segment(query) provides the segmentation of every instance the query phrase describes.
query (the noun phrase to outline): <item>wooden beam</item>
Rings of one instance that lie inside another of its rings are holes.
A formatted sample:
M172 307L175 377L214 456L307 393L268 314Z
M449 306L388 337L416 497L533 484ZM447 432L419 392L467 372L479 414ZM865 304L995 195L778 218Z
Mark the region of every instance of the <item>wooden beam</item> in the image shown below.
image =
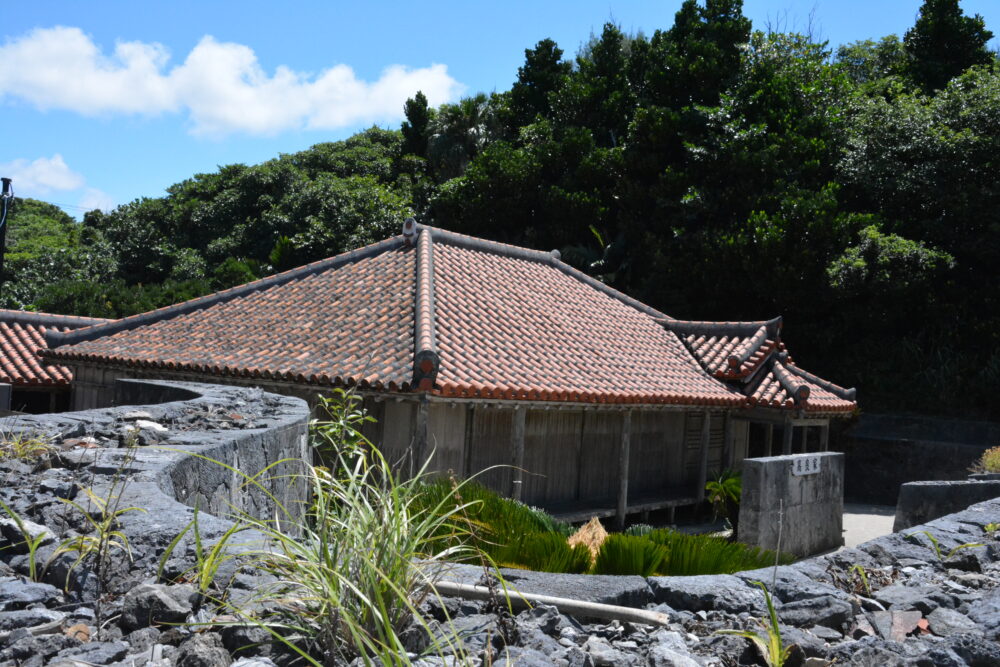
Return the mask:
M773 454L773 448L774 424L769 422L766 426L766 437L765 441L766 445L766 456L771 457Z
M699 502L705 499L705 485L707 481L710 437L711 415L709 411L704 411L701 435L700 464L699 464L698 485L696 491Z
M829 422L820 425L820 440L819 451L824 452L829 451Z
M629 462L630 452L630 435L632 414L631 410L624 413L619 452L619 479L615 525L617 530L623 530L627 511L628 499Z
M525 435L526 409L519 407L515 407L512 434L512 450L513 456L512 463L514 467L512 472L511 497L516 500L522 500Z
M782 453L789 456L792 452L794 426L790 419L786 419L784 424L783 441Z

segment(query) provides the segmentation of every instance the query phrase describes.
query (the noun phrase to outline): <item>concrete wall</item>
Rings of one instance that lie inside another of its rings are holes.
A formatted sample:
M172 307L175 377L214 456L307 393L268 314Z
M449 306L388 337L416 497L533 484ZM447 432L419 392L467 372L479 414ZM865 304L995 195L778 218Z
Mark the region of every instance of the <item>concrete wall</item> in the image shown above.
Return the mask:
M828 452L749 459L743 460L742 493L739 520L739 541L769 549L778 549L780 532L780 550L802 557L837 548L843 544L842 531L844 464L844 454ZM818 471L807 474L795 474L802 467L816 466L818 461Z
M857 424L846 433L840 444L846 456L845 496L850 500L895 506L901 485L911 481L938 480L964 480L970 468L987 448L1000 442L1000 424L906 416L865 414L860 417Z
M903 484L900 490L893 527L893 531L899 531L963 510L973 504L991 499L1000 497L1000 480L971 480L969 481L932 481L912 482ZM996 519L1000 523L1000 515Z

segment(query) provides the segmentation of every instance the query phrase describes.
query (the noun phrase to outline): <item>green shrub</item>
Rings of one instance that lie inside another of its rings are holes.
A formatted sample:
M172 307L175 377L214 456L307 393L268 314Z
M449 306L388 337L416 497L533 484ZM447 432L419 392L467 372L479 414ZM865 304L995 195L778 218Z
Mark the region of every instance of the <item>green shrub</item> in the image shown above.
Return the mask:
M613 534L608 536L597 555L592 572L598 574L650 576L661 572L670 558L670 553L668 548L653 542L645 537L620 534Z
M471 481L463 483L460 494L454 494L452 480L437 480L423 485L418 502L424 507L433 507L439 505L446 511L452 510L460 504L467 505L463 513L469 524L470 544L495 559L509 554L507 547L526 535L544 533L556 535L565 540L572 532L572 526L556 520L550 515L538 509L529 507L518 501L500 496L495 492Z
M591 564L589 551L585 545L579 544L571 547L562 535L555 533L541 533L537 532L524 535L495 550L494 560L498 566L546 572L580 574L588 571Z
M989 449L984 452L981 458L978 466L983 472L992 473L1000 473L1000 445Z
M730 542L724 538L705 535L690 535L666 529L660 529L650 533L645 537L652 542L667 547L669 551L669 560L659 574L674 576L706 574L726 574L744 570L757 569L775 564L775 552L734 542ZM783 553L777 561L783 564L791 563L795 558Z

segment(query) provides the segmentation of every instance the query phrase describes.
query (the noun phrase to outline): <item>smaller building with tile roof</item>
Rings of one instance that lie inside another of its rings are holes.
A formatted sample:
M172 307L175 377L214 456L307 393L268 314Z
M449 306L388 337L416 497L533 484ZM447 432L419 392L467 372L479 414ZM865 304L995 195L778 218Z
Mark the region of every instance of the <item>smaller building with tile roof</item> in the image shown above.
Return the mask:
M488 485L558 513L617 514L695 503L702 497L707 473L738 463L748 450L752 422L771 424L768 447L774 446L774 425L781 433L783 448L824 449L827 420L855 409L854 394L797 368L780 339L781 319L748 323L678 321L561 262L558 255L473 238L407 221L401 236L254 282L156 311L75 331L49 332L46 360L73 368L77 410L109 403L115 378L156 377L256 385L309 398L339 386L360 391L377 422L370 435L390 458L413 466L433 451L436 469L467 476L489 469L482 479Z
M10 409L16 412L40 413L63 411L69 407L72 376L70 369L60 364L50 365L44 364L39 356L39 351L47 347L45 336L46 332L62 333L103 323L109 320L0 309L0 383L11 385Z

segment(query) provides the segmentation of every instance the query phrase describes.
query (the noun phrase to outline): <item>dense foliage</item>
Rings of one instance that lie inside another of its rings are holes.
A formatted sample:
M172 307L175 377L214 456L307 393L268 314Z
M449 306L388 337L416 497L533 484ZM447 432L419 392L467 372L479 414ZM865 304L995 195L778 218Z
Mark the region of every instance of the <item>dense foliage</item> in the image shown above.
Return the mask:
M254 166L230 165L174 185L163 198L137 200L106 214L90 212L79 226L40 204L24 201L12 217L4 304L87 315L123 315L251 279L362 245L394 233L405 215L457 231L543 249L560 248L567 261L677 318L733 320L786 316L785 338L802 366L845 385L857 385L864 407L1000 418L1000 198L995 162L1000 152L1000 72L983 19L964 15L957 0L927 0L903 38L894 35L830 48L798 34L756 32L742 13L742 0L686 0L671 25L648 36L627 34L609 23L570 60L551 39L530 48L510 90L431 108L421 93L407 102L401 131L373 128L341 142L322 144Z
M441 536L447 544L469 546L474 548L458 560L478 562L480 552L499 566L549 572L630 575L670 575L722 574L793 562L794 557L759 548L711 535L690 535L667 529L655 529L641 525L631 527L624 533L610 534L601 544L593 560L587 545L580 543L570 546L567 540L574 529L543 511L502 496L474 482L465 482L456 493L455 483L446 479L423 484L413 506L417 515L427 512L444 512L458 518L453 522L461 530L442 531Z

